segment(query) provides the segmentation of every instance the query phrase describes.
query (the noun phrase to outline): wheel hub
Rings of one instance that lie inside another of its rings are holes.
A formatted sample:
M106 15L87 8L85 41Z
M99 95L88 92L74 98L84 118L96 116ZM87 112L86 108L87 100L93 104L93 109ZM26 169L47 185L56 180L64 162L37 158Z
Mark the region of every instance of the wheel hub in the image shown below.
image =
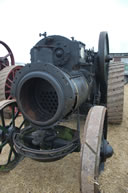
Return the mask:
M100 157L101 155L101 162L105 162L107 158L110 158L113 154L114 153L113 150L112 146L109 144L107 140L103 139L102 141L101 148Z

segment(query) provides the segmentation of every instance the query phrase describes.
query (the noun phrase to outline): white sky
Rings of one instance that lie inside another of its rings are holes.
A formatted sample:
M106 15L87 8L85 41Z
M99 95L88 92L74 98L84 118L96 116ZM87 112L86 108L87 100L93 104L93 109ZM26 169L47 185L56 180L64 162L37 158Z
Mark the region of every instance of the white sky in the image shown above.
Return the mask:
M110 52L128 52L128 0L0 0L0 39L8 44L14 53L15 59L18 62L29 62L30 58L30 50L36 43L40 38L38 34L46 31L48 35L61 35L65 36L69 38L73 36L76 38L74 39L81 41L86 44L87 48L92 48L94 45L95 51L97 51L98 45L98 40L100 31L108 31L109 37L110 48Z

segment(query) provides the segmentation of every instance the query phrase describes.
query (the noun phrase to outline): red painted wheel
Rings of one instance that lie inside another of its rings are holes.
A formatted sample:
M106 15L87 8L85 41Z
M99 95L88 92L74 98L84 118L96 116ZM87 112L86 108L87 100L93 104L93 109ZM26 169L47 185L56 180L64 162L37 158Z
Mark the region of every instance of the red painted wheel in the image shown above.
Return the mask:
M6 49L7 53L5 56L1 57L0 58L0 70L1 70L7 66L10 66L15 65L15 62L13 54L11 50L7 44L2 41L0 41L0 44Z
M10 95L11 86L15 76L16 72L20 70L23 66L6 66L5 68L0 71L0 101L6 99L11 99L11 93Z

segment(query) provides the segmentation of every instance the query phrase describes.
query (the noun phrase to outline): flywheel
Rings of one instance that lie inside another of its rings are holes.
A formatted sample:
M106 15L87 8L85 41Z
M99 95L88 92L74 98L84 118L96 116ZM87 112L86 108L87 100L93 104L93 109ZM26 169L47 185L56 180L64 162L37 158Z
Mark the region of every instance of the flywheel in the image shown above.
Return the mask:
M100 33L98 47L98 77L100 81L101 98L101 103L105 104L107 100L107 87L108 73L109 65L111 58L109 54L109 42L108 33L104 31Z

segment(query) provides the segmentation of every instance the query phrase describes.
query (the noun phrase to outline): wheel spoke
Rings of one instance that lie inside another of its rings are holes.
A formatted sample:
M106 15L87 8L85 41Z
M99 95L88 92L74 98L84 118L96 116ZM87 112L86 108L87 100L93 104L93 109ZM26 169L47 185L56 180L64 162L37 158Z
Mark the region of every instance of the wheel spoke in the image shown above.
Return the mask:
M19 127L20 130L25 123L25 120L24 120Z
M9 140L4 141L0 146L0 151L2 152L3 147L6 145L7 145L8 141Z
M2 63L2 66L6 67L6 64Z
M11 111L14 111L12 115L12 120L9 125L10 126L16 127L15 126L15 121L19 114L19 109L15 114L15 107L14 110Z
M2 126L5 127L5 123L3 109L1 112L1 116Z
M6 87L11 88L11 86L6 83L5 86L8 86Z
M5 59L10 56L10 53L9 53L2 58Z
M9 162L10 162L13 151L13 147L11 143L10 148L8 159L7 164L9 164Z
M9 78L9 76L7 80L11 83L14 82Z
M14 129L15 127L15 118L16 120L15 115L15 107L13 105L12 110L12 125Z

